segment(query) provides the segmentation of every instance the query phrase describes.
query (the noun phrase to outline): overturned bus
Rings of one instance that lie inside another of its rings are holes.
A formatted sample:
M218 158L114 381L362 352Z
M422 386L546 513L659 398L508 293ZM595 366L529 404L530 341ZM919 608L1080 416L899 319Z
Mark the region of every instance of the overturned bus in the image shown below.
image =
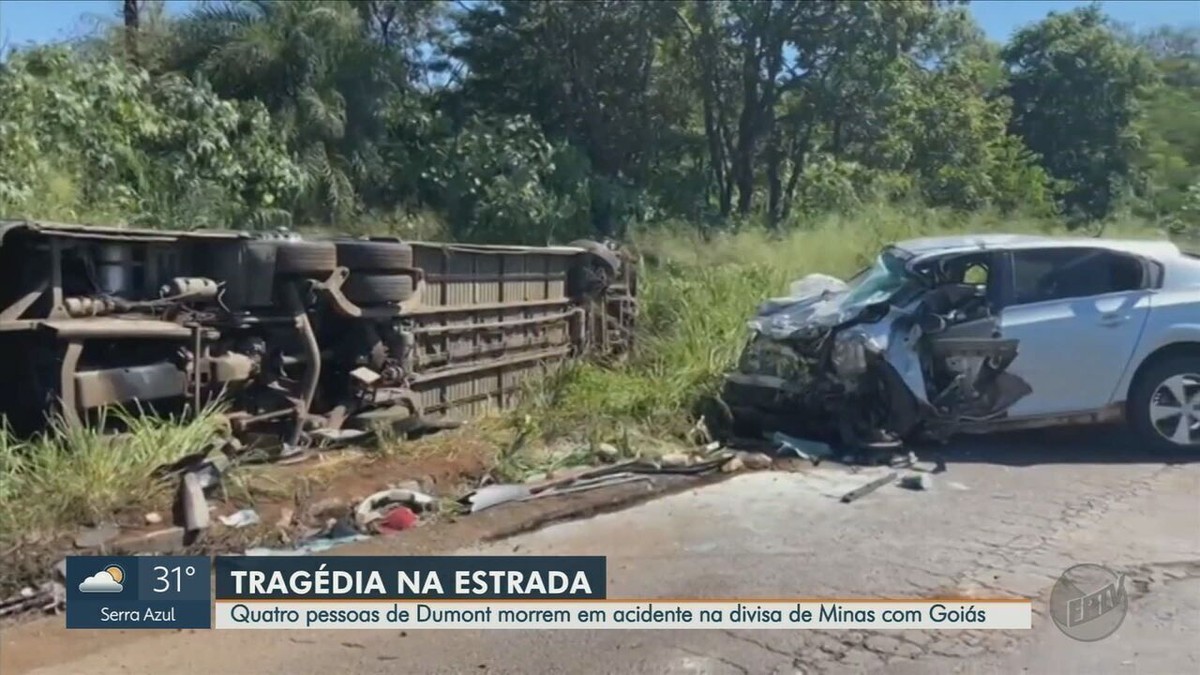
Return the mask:
M20 221L0 223L0 409L12 429L25 434L41 428L51 412L70 424L86 423L105 407L160 411L194 409L221 398L234 432L259 431L280 435L286 444L300 445L318 435L353 434L383 425L409 430L476 415L511 404L525 379L552 362L585 355L614 356L629 348L636 307L636 270L623 253L609 245L584 241L558 247L485 246L407 242L392 238L304 238L290 234L257 235L235 232L135 230Z

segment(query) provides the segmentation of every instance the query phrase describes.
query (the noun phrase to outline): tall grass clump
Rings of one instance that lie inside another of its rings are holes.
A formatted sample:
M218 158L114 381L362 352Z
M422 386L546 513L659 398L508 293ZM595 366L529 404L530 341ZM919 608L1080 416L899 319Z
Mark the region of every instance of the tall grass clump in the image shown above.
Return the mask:
M185 417L142 416L118 408L105 412L96 426L76 427L56 418L45 433L30 440L19 440L5 429L0 430L0 542L18 535L36 533L55 534L64 528L107 519L115 513L159 504L170 486L150 478L153 470L209 446L222 433L224 422L216 407L207 407L197 415ZM118 434L104 430L113 422L124 430Z
M1039 234L1064 234L1059 221L1008 216L986 212L967 214L927 209L908 209L890 205L871 205L853 213L825 215L806 222L791 223L777 231L751 227L705 235L690 227L661 227L637 234L634 245L642 258L639 322L634 355L618 366L571 365L547 381L518 413L537 417L546 435L583 435L616 439L629 427L659 435L680 436L695 423L692 414L701 398L718 390L722 375L730 369L748 336L746 324L758 304L770 297L786 295L789 283L809 273L823 273L845 278L869 264L884 245L909 238L961 233L1000 232ZM1108 225L1105 236L1161 236L1152 228L1137 222Z

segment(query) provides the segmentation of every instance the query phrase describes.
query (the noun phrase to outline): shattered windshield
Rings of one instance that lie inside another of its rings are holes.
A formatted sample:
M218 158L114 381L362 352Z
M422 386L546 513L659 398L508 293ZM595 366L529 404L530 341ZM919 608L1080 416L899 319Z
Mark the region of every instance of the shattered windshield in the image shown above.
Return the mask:
M846 309L860 308L889 300L908 283L912 280L905 267L905 262L893 252L883 251L872 266L864 270L850 280L848 290L841 300L841 306Z

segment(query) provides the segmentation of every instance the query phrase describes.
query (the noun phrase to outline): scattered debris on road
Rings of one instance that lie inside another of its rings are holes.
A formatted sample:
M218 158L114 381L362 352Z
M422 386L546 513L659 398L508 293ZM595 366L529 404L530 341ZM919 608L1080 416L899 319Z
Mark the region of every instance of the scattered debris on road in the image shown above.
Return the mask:
M682 452L674 452L662 455L659 459L660 466L665 467L685 467L691 465L691 457L688 453Z
M742 452L737 454L745 467L750 470L766 470L771 468L773 464L773 460L769 455L759 452Z
M65 606L66 590L64 585L59 580L45 582L38 587L24 587L16 594L0 601L0 617L11 616L31 611L39 611L45 613L56 613Z
M381 534L393 534L398 533L416 526L419 521L418 515L411 509L405 506L399 506L389 511L383 518L375 523L375 529Z
M355 509L354 522L360 532L369 533L373 524L377 521L386 519L389 512L395 509L407 507L415 513L432 510L436 502L434 498L422 492L411 490L394 488L375 493L362 500Z
M929 473L914 473L902 477L899 482L900 487L911 490L916 490L921 491L930 489L932 485L932 479Z
M36 587L27 586L11 596L0 601L0 618L18 615L27 612L38 611L44 613L57 613L65 607L66 591L64 584L66 573L65 558L53 566L51 572L51 578Z
M782 455L792 454L802 459L811 461L815 467L824 459L833 456L834 450L829 444L819 441L800 438L776 431L771 436L771 440L778 445L777 452Z
M195 532L206 529L209 524L209 508L200 479L200 474L196 472L186 472L182 477L179 486L179 495L178 499L183 517L183 525L188 532Z
M259 514L253 509L243 509L227 515L219 517L220 522L227 527L238 528L243 528L259 524L261 521Z
M470 506L470 512L475 513L508 502L522 500L533 494L528 485L496 484L483 487L463 497L462 502Z
M843 503L850 503L877 490L882 487L895 481L898 476L897 472L891 472L886 475L870 482L846 493L842 496L840 501Z

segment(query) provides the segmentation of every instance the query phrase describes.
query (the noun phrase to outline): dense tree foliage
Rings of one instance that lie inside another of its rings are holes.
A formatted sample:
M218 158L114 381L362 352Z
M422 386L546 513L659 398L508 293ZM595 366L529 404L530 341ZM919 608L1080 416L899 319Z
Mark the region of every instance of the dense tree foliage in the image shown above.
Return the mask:
M439 222L441 234L463 239L536 242L621 233L630 223L682 219L710 229L752 219L784 228L813 213L852 208L868 200L910 200L950 209L1060 213L1080 222L1136 211L1177 229L1200 227L1200 41L1195 30L1164 29L1133 35L1111 24L1096 6L1054 15L1022 29L1005 46L988 42L961 2L895 0L820 3L795 0L572 0L445 2L434 0L246 0L203 3L182 16L168 17L156 0L111 2L113 26L80 43L22 48L0 63L0 214L154 224L169 227L312 225L351 227Z

